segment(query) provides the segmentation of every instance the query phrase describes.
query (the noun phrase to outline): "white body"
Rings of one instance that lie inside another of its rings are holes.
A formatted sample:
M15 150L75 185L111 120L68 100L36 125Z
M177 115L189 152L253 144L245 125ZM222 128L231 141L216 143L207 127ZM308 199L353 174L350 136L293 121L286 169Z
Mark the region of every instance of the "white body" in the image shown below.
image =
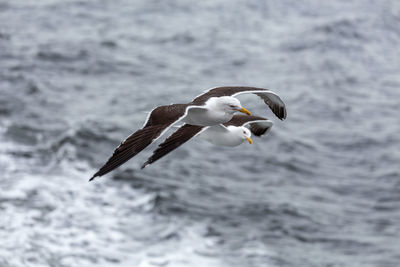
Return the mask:
M194 125L205 126L210 126L225 123L231 120L235 112L241 109L241 104L236 98L224 96L225 97L212 97L206 102L204 106L189 106L185 115L182 119L182 121L188 124Z
M208 141L216 145L234 147L239 145L246 141L246 137L250 138L251 133L248 129L244 127L230 126L227 127L220 125L209 127L201 133L200 132L199 137Z

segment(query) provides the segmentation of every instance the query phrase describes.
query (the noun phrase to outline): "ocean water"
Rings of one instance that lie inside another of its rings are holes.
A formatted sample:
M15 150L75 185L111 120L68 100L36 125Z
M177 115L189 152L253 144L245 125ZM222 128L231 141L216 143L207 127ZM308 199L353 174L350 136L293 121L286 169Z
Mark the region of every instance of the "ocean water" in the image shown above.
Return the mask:
M400 5L398 1L321 1L313 0L291 1L163 1L1 0L0 8L0 267L137 266L205 266L388 267L400 267ZM105 162L119 142L142 125L148 112L156 105L187 102L206 89L223 85L246 85L270 88L279 94L287 105L288 119L280 122L256 96L240 96L241 103L255 114L272 119L275 123L270 134L235 148L220 148L199 140L192 140L163 159L143 170L139 168L156 146L151 147L115 171L91 183L86 181Z

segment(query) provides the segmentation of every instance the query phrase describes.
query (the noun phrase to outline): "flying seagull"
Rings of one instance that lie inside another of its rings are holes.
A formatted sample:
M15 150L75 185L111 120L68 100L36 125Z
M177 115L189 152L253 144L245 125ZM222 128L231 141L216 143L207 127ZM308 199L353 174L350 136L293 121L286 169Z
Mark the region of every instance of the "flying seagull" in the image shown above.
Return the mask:
M240 101L235 96L246 93L253 93L260 97L270 108L277 117L282 120L286 118L286 109L284 103L277 94L268 89L253 87L216 87L198 96L188 104L173 104L154 108L149 114L142 128L138 130L126 138L115 150L113 154L103 166L91 177L89 181L93 180L96 176L101 176L113 170L123 164L136 155L156 140L162 135L175 123L179 121L196 126L211 126L225 123L231 120L235 112L242 112L251 115L249 111L241 106Z
M216 145L233 147L241 144L246 140L252 145L251 132L256 136L261 136L269 132L273 124L273 122L265 118L257 116L234 115L232 119L227 123L211 126L199 126L186 124L181 127L164 141L153 153L153 155L143 164L141 168L153 163L167 154L180 146L192 138L198 136ZM244 126L249 126L249 129Z

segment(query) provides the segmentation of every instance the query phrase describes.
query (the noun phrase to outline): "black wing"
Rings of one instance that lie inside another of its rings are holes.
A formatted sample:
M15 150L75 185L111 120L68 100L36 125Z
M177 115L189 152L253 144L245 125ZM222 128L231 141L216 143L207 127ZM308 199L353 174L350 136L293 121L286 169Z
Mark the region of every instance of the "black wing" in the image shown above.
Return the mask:
M263 99L264 101L270 108L277 117L283 121L286 117L286 108L284 103L278 95L272 91L268 89L255 87L235 86L231 87L227 86L225 87L219 87L211 89L205 93L195 98L192 103L196 105L203 105L209 98L213 97L230 96L234 96L246 93L253 93Z
M274 124L270 121L265 121L267 122L258 122L250 123L249 128L252 133L254 135L259 137L269 132L271 129L273 125Z
M200 133L204 126L197 126L185 124L170 136L162 143L158 147L153 153L151 157L142 165L142 169L148 165L153 163L167 154L180 146L199 133Z
M251 115L247 115L235 114L230 121L229 121L223 124L226 126L232 126L230 125L237 126L244 126L249 123L257 121L268 121L268 119L263 117Z
M250 115L252 116L244 115L234 115L230 121L224 124L226 126L231 126L229 125L238 126L244 126L248 124L249 126L250 131L256 136L261 136L268 132L271 128L273 126L273 122L264 117L256 116Z
M188 106L184 104L173 104L168 106L161 106L154 109L149 115L148 119L145 123L144 127L132 134L116 148L113 154L103 166L91 177L89 181L93 180L95 177L104 175L120 166L136 155L157 139L177 121L183 117Z

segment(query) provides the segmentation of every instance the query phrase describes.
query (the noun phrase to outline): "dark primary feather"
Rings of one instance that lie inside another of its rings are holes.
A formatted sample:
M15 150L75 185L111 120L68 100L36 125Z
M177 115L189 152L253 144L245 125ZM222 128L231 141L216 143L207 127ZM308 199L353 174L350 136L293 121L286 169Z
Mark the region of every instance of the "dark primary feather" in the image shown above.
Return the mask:
M285 106L281 106L276 102L272 101L270 97L268 97L268 95L261 93L257 93L255 94L265 101L263 102L266 103L277 117L282 120L286 119L286 108ZM275 97L279 97L277 96L272 96Z
M212 97L231 96L238 94L247 92L252 93L252 91L259 91L253 93L263 99L266 104L270 107L273 112L279 119L284 120L286 117L286 108L283 102L280 97L274 94L268 89L255 87L237 86L227 86L225 87L220 87L214 88L199 96L194 99L190 104L199 105L203 105L208 99Z
M91 177L89 181L93 180L95 177L104 175L120 166L139 153L154 141L153 140L159 137L163 131L167 129L172 124L178 120L184 115L187 105L185 104L174 104L166 106L161 106L154 109L151 113L145 127L132 134L116 148L113 154L103 166Z
M186 142L200 132L205 126L197 126L185 124L170 136L161 144L158 147L153 153L151 157L142 165L142 169L143 168L152 163L156 161L166 155Z
M273 126L266 126L265 124L256 122L254 123L250 123L249 129L254 135L259 137L269 132L272 127Z

